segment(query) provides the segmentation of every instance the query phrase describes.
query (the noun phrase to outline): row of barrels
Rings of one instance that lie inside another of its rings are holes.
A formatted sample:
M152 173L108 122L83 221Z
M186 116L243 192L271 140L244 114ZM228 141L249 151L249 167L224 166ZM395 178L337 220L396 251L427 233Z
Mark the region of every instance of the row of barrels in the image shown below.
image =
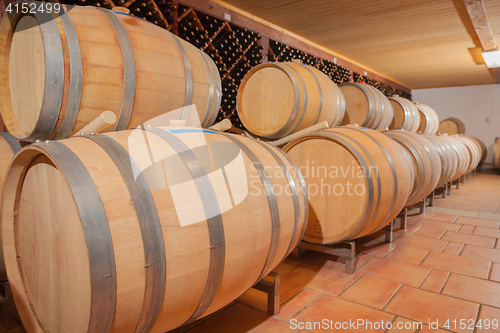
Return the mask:
M293 62L286 63L267 63L256 66L245 76L239 88L237 100L237 110L242 123L249 132L257 136L268 139L276 139L301 130L323 121L327 121L330 128L352 124L374 129L403 129L407 131L434 134L438 131L439 119L435 111L427 105L413 103L405 98L394 96L388 98L374 87L366 84L349 82L337 85L324 74L313 67Z
M305 241L321 244L330 244L365 236L383 228L406 206L410 206L426 198L433 190L474 170L478 165L483 154L481 146L473 138L429 135L420 135L402 130L395 130L382 133L369 129L352 126L346 126L319 131L294 140L285 146L284 150L294 161L301 171L308 187L310 211L309 221L304 237Z

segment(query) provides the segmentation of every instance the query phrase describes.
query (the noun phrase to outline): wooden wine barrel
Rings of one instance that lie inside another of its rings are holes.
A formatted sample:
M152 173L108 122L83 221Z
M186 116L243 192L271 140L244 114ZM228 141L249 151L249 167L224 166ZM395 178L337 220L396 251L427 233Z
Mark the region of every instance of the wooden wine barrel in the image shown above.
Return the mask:
M480 147L481 149L481 158L478 166L479 171L486 158L487 154L487 148L483 141L473 137L469 137L474 140L475 140Z
M465 133L465 127L464 123L460 120L459 119L450 117L442 121L439 125L438 132L442 134L446 134L451 135L461 134L464 135Z
M403 208L410 194L412 184L410 168L403 152L396 142L377 131L355 127L341 127L319 131L297 139L286 145L283 149L289 155L299 168L307 185L309 197L309 221L304 237L305 241L320 244L331 244L368 235L379 230L389 223Z
M419 112L420 116L420 123L419 127L417 131L423 134L436 134L438 130L439 124L439 119L436 112L432 108L427 105L416 103L415 105Z
M148 127L141 129L75 137L66 140L41 142L23 148L13 161L6 181L2 211L3 247L10 286L23 323L28 332L166 332L214 312L236 299L280 263L293 249L300 240L308 214L307 195L303 179L291 160L281 151L264 143L239 136L193 128Z
M456 139L463 143L467 148L468 152L470 155L470 162L468 167L465 173L467 174L473 171L478 165L480 161L481 157L481 149L479 145L473 140L467 137L463 136L457 136Z
M416 177L412 192L410 195L406 204L408 206L415 204L427 197L436 187L440 179L442 171L442 162L436 147L424 137L413 133L400 130L395 130L383 133L389 137L404 146L412 156L413 162L416 172Z
M0 188L3 186L8 168L11 161L14 156L21 147L18 141L10 134L5 132L1 132L0 135ZM6 280L7 278L5 270L4 258L3 257L3 253L0 249L0 280ZM1 197L1 191L0 193L0 199Z
M438 152L443 166L440 179L436 186L436 188L440 187L453 180L453 178L457 171L458 167L458 155L448 143L439 136L433 135L425 135L425 137L430 143L434 145Z
M493 148L493 162L492 164L494 169L500 169L500 138L496 137L495 140Z
M369 85L360 83L347 82L342 84L339 86L344 96L346 103L346 110L341 125L356 124L360 126L376 129L388 127L391 123L393 118L393 111L390 101L379 90Z
M76 6L55 19L48 20L46 12L34 15L7 13L1 22L0 37L0 54L1 64L0 79L1 115L9 132L20 140L33 142L37 139L62 139L72 135L106 110L114 111L118 118L116 125L108 130L122 130L135 127L161 115L165 116L154 125L169 125L168 112L177 110L169 116L185 119L195 127L196 122L207 128L214 123L219 110L221 95L221 84L218 70L211 58L194 46L178 38L168 31L137 17L90 6L84 7ZM191 105L196 106L197 114L192 110Z
M388 98L392 106L394 115L392 123L388 126L390 130L402 129L406 131L412 132L416 132L420 125L420 116L418 110L412 102L405 98L394 95Z
M337 126L344 116L345 102L342 94L334 82L329 79L325 74L313 67L295 62L286 63L267 63L259 65L250 70L242 81L238 91L237 102L237 111L242 123L249 132L260 137L276 139L298 131L326 120L331 127Z
M470 152L464 144L460 141L453 137L446 135L442 135L438 137L446 141L450 147L455 151L458 156L458 162L457 171L452 180L458 179L461 176L465 174L470 165L471 161L471 157Z

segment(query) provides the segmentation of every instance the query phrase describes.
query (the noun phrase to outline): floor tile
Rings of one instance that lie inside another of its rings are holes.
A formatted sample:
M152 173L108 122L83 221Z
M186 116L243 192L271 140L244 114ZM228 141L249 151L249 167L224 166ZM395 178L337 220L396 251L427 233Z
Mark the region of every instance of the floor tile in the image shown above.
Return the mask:
M215 314L215 315L190 329L186 332L193 333L237 333L250 332L254 333L283 332L290 331L290 324L284 322L269 316L259 311L250 308L241 304L237 303L225 309Z
M426 290L434 292L439 293L443 287L450 274L449 272L436 269L432 269L432 270L425 280L421 287L419 288Z
M267 294L261 291L251 288L237 299L238 302L259 310L266 312L267 310ZM280 280L280 302L283 303L285 302L301 291L305 286L298 284L285 280Z
M452 231L456 232L460 229L461 225L453 223L437 221L429 220L421 220L416 224L425 227L439 229Z
M422 214L412 214L411 217L413 217L423 219L430 219L436 214L432 212L426 212Z
M343 266L339 267L332 266L327 263L322 264L318 263L308 263L299 267L286 275L282 276L282 280L290 281L317 290L335 295L339 295L343 291L361 275L358 271L353 274L345 274Z
M443 241L450 241L454 242L480 246L492 248L494 247L496 240L495 238L492 238L480 236L448 232L440 239Z
M500 221L488 220L487 219L473 218L460 216L454 223L472 225L481 227L485 227L497 229L500 227Z
M375 256L363 253L360 253L356 255L355 260L355 268L356 270L361 267L367 262L373 258Z
M303 264L305 262L301 261L298 261L294 260L289 256L275 268L274 267L273 272L275 272L281 275L285 275L286 274L297 267Z
M500 264L496 263L493 263L493 265L491 273L490 280L497 282L500 282ZM499 320L500 322L500 318L499 316Z
M499 221L500 221L500 216L499 211L500 213L500 206L497 210L496 214L492 214L480 212L479 217L479 218L492 220Z
M477 226L469 225L462 225L458 232L461 233L468 234L472 234L476 227Z
M421 330L417 333L445 333L450 332L440 329L430 328L429 325L425 324L423 324Z
M417 236L425 237L429 238L438 239L446 232L446 230L430 228L426 227L422 227L415 231L412 235Z
M426 250L439 252L443 250L447 244L447 242L442 240L438 240L422 237L410 235L409 236L403 235L395 239L393 242L394 245L402 245L421 249Z
M452 274L445 286L442 293L448 295L496 307L500 307L500 283L470 277L457 274Z
M387 259L375 257L357 271L357 272L403 284L418 287L427 275L430 270L431 269L419 266Z
M370 306L375 308L382 309L387 302L394 294L401 284L394 282L373 277L366 275L364 275L353 284L345 291L341 295L340 297L359 303Z
M385 311L399 315L425 323L432 321L438 320L441 326L446 320L475 319L480 305L471 302L419 289L412 288L404 285L403 288L399 291L386 308ZM472 330L458 330L458 332L472 332Z
M425 257L429 254L429 250L424 250L403 245L399 245L399 246L389 253L385 258L400 261L409 263L419 265Z
M328 295L324 295L297 316L289 323L293 324L293 320L297 320L297 322L320 322L325 319L340 323L352 321L356 321L362 319L373 323L382 321L387 322L387 321L391 322L395 316L391 314L358 304L336 297ZM373 332L382 333L386 329L368 329L365 327L358 327L358 329L351 330L351 329L342 330L342 332L350 332L354 333L365 332ZM334 331L332 330L324 330L304 327L311 332L321 332Z
M275 316L286 321L287 321L295 315L304 308L310 304L322 295L322 293L313 289L305 288L305 289L283 304L282 304L280 309L280 313Z
M385 230L380 231L367 237L360 238L355 240L356 246L356 251L376 256L384 256L395 248L395 244L387 243L385 241Z
M412 217L408 217L407 220L407 225L413 225L417 223L417 222L421 220L420 218Z
M457 203L450 207L452 208L449 209L456 210L460 210L472 212L477 212L478 214L476 215L478 218L479 212L494 213L495 213L496 209L496 205L473 205L461 203Z
M453 255L459 255L460 252L464 246L464 244L457 243L453 242L449 242L445 249L441 252L444 253L445 253Z
M387 333L414 333L420 328L421 328L419 323L415 321L411 320L401 317L397 317L395 321L392 324L392 328L387 331Z
M498 333L500 330L500 309L495 308L483 305L480 312L478 323L481 322L481 328L477 327L476 333ZM496 328L491 324L493 323L498 324ZM492 321L496 319L496 323Z
M473 258L500 263L500 250L493 249L482 247L475 246L471 245L466 245L461 255L461 256L466 257Z
M454 209L447 209L443 212L446 214L458 215L461 217L465 217L463 216L470 217L477 217L479 216L479 212L475 212L462 210Z
M434 252L431 252L429 256L425 260L421 266L430 267L446 271L482 278L487 278L488 276L491 264L489 262L475 259L452 255Z
M455 221L458 217L458 215L453 215L447 214L437 213L430 219L444 222L449 222L451 223Z
M475 235L483 236L488 237L500 238L500 229L496 229L481 227L476 227L473 233Z

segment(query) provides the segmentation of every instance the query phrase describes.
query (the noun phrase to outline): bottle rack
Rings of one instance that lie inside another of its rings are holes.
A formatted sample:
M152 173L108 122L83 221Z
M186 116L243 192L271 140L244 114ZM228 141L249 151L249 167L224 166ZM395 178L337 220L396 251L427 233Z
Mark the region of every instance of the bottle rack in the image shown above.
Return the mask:
M216 121L230 119L234 126L243 129L243 126L236 112L236 97L240 83L249 70L262 62L262 53L261 38L259 34L247 29L236 26L226 21L198 11L173 1L163 0L59 0L63 4L90 5L111 9L115 6L122 6L130 9L130 14L141 18L164 28L199 48L209 55L215 61L220 73L223 93L220 110ZM387 95L397 94L411 100L411 94L401 91L395 90L390 86L353 72L346 68L328 60L319 58L276 41L269 40L268 61L284 62L299 59L305 64L315 67L324 73L337 84L350 81L367 83L377 88Z
M333 81L337 84L350 81L349 80L351 72L346 68L329 61L314 56L281 43L271 40L269 41L269 52L268 57L269 61L280 62L286 62L291 61L294 59L299 59L303 63L309 65L318 69L324 73Z

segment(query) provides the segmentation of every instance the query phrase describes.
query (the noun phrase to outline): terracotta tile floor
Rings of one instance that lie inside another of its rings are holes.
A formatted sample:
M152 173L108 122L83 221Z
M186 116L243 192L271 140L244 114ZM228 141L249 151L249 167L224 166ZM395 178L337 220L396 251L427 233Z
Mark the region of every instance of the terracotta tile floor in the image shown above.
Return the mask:
M490 213L492 207L500 207L500 174L478 173L458 189L453 186L451 195L445 199L435 197L435 207L427 207L425 214L413 215L408 221L408 228L394 233L395 238L392 244L384 243L384 231L357 241L356 272L351 275L345 273L344 261L339 258L309 251L304 252L299 262L288 258L274 270L281 275L281 312L273 317L266 313L266 294L252 289L229 306L188 328L180 328L175 331L194 333L229 332L233 333L254 332L323 332L321 325L307 327L298 325L326 321L330 324L361 321L368 325L355 330L350 326L340 332L421 333L464 332L482 333L487 332L500 332L500 326L492 328L492 323L500 324L500 212ZM392 322L392 329L376 326L383 322ZM441 213L454 205L453 214ZM460 328L460 320L467 324Z

